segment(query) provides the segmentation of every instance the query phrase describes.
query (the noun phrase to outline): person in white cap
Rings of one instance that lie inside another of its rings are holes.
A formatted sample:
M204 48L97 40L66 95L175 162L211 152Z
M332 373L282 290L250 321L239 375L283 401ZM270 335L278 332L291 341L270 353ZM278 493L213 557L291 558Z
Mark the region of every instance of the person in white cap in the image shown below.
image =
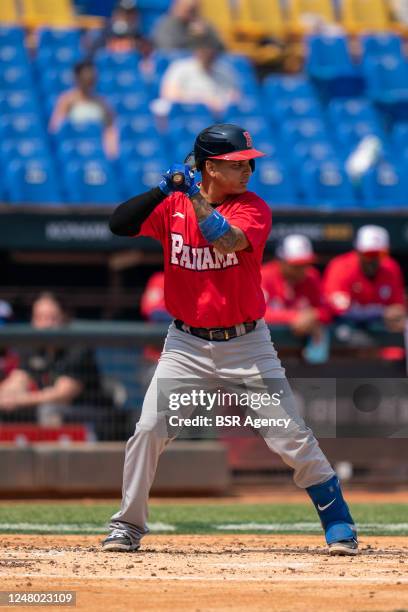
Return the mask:
M368 322L382 319L389 330L395 332L402 332L404 328L406 315L403 277L399 264L389 254L390 245L388 232L385 228L374 225L367 225L360 228L356 235L353 251L335 257L328 266L323 277L323 289L325 297L335 316L346 318L355 322Z
M262 286L266 300L267 306L265 317L266 322L272 324L288 324L294 333L299 336L318 335L322 323L330 323L331 313L322 301L321 280L319 271L312 265L316 260L311 241L306 236L298 234L291 234L284 239L276 251L277 259L262 265Z

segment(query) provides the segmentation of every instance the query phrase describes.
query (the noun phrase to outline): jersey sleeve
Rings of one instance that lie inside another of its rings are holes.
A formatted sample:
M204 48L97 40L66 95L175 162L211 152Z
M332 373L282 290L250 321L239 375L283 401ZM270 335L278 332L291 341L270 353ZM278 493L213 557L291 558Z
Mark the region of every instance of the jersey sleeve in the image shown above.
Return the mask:
M229 223L243 231L250 245L249 250L255 250L264 243L269 235L272 225L272 214L270 209L266 203L259 198L252 200L248 200L237 204L231 212L225 215Z
M150 237L162 242L164 238L165 232L165 217L169 198L166 198L156 207L148 217L142 224L139 233L134 236L141 236Z

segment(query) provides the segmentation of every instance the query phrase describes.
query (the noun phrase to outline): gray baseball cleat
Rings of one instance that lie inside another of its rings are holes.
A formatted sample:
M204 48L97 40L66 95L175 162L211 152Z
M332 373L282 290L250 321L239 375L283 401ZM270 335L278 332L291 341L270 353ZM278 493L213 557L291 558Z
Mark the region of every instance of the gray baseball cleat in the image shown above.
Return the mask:
M128 533L123 529L114 529L107 537L102 543L102 550L110 552L131 552L135 551L139 549L139 543L133 543Z
M330 555L346 556L350 556L358 554L358 543L357 539L351 539L332 543L328 545Z

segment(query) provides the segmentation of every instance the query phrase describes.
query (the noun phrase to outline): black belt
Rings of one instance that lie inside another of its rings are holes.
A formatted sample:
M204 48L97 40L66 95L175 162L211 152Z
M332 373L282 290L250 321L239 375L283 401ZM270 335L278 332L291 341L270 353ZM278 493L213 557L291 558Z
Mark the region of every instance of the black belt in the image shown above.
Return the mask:
M246 322L235 326L224 328L201 328L188 326L183 321L175 319L174 324L179 330L206 340L219 342L220 341L226 341L249 333L255 329L257 321Z

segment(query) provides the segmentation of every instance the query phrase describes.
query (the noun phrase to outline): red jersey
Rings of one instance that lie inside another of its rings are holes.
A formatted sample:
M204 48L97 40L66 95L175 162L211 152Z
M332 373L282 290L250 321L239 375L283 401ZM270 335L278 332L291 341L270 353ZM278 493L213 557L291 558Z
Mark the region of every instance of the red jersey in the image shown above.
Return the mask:
M186 195L180 192L175 192L161 202L143 223L139 235L152 237L160 241L164 251L164 272L165 276L164 291L166 308L172 316L194 327L227 327L261 318L265 315L265 301L261 287L261 264L265 244L271 229L271 210L265 202L251 191L228 197L217 209L230 223L243 231L251 245L247 249L225 255L216 250L201 234L192 203Z
M381 315L384 306L395 304L404 304L404 287L402 274L398 263L387 255L381 259L379 269L374 279L369 279L363 274L357 252L353 251L334 258L328 265L323 278L323 291L330 306L337 316L346 313L370 316Z
M284 324L289 324L294 321L301 310L312 307L319 310L319 320L325 323L329 322L331 317L329 310L322 302L321 283L320 275L318 270L312 266L307 266L304 279L295 285L290 284L284 277L282 273L279 261L272 261L262 266L262 287L264 291L266 302L266 310L265 319L267 323Z

